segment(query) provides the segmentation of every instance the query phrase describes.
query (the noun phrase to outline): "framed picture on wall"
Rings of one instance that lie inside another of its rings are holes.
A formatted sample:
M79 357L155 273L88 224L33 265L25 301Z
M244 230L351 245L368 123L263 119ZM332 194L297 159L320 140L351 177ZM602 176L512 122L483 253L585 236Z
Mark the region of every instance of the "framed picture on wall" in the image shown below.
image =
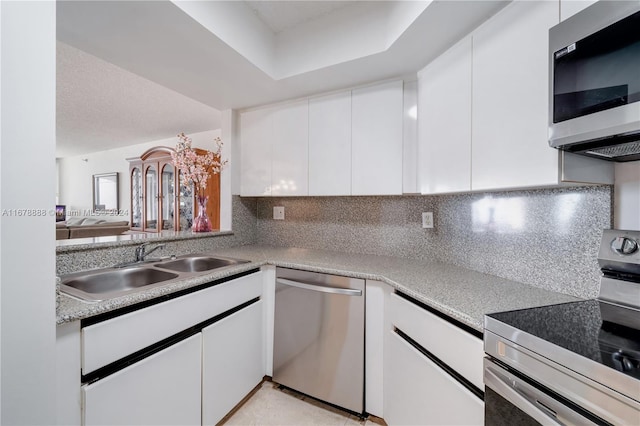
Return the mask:
M56 215L56 222L66 221L66 206L64 205L56 205L56 211L55 209Z

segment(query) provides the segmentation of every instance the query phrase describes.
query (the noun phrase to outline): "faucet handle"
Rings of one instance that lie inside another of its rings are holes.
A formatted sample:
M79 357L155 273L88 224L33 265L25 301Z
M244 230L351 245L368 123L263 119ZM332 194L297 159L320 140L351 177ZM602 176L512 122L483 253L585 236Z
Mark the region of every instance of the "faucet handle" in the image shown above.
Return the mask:
M135 260L138 262L143 261L144 259L146 248L149 244L149 242L145 242L136 247L135 252Z
M163 243L157 244L151 249L147 252L146 249L150 242L145 242L136 248L136 260L137 262L141 262L145 261L146 256L159 249L162 249L167 245Z

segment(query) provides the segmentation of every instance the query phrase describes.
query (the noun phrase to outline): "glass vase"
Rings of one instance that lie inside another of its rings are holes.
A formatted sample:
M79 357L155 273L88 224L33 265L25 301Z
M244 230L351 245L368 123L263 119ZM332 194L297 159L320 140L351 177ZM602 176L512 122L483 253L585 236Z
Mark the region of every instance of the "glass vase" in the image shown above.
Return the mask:
M208 196L196 196L196 200L198 204L198 214L194 218L192 226L192 232L208 232L212 231L212 226L210 221L206 212L206 207L208 199Z

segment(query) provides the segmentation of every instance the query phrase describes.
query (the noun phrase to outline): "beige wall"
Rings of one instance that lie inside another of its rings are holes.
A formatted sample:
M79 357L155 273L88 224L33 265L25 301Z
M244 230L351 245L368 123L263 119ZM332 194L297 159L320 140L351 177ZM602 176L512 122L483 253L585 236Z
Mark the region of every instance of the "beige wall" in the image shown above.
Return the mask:
M179 140L175 137L141 144L77 156L57 159L58 167L58 204L66 205L68 214L72 211L81 212L92 209L92 178L94 174L119 172L119 210L126 210L126 214L121 218L110 217L111 220L129 220L130 198L129 163L126 159L139 156L147 150L153 147L160 146L174 147ZM217 129L188 135L192 140L193 146L205 149L215 150L214 138L220 136L221 131Z

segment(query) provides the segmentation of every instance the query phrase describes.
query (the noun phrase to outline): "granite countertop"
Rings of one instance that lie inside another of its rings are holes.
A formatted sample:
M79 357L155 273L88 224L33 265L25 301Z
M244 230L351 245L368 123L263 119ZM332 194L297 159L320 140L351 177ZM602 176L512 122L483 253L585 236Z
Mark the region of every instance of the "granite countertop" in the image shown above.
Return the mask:
M152 243L157 243L170 242L178 240L190 240L200 238L210 238L214 236L234 235L232 231L215 231L204 233L195 233L190 230L186 231L177 231L163 230L158 233L148 233L122 234L110 236L65 239L56 241L56 252L59 253L73 252L87 249L87 245L91 244L91 248L109 248L118 247L135 246L148 241Z
M251 245L212 251L215 255L244 259L250 262L148 290L97 303L83 302L62 294L59 299L56 322L60 324L85 318L184 289L257 268L265 264L381 281L479 331L483 331L483 315L489 313L581 300L572 296L545 290L509 280L473 271L450 264L394 257L357 254L319 250Z

